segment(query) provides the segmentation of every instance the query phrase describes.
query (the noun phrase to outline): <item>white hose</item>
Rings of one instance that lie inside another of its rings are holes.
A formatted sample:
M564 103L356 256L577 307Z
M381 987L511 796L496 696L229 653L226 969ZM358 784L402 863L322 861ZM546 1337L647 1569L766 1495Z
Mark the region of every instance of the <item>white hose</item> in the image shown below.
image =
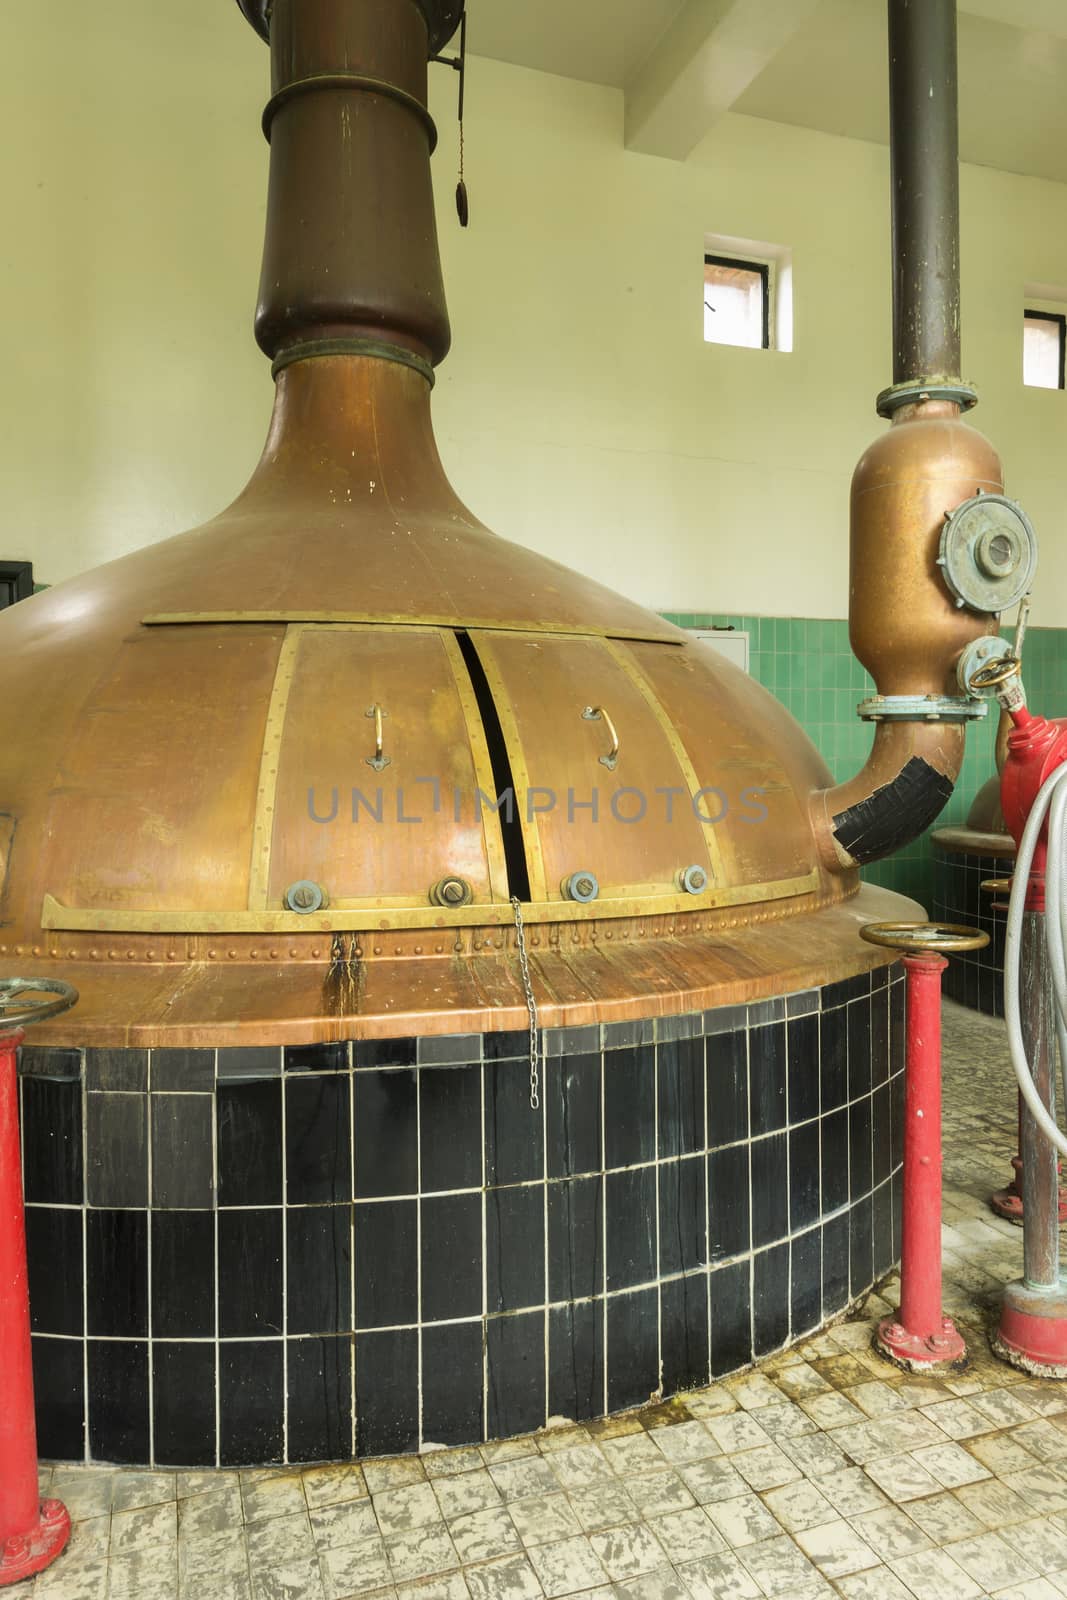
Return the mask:
M1007 921L1004 978L1004 999L1009 1048L1022 1097L1038 1128L1060 1153L1067 1157L1067 1138L1044 1105L1034 1083L1022 1033L1020 995L1023 921L1033 857L1047 817L1048 821L1045 934L1054 997L1055 1034L1067 1093L1067 915L1064 870L1067 847L1067 763L1056 768L1042 785L1024 829L1016 859Z
M1063 866L1060 849L1067 837L1067 784L1061 782L1054 786L1049 811L1049 838L1057 839L1057 848L1050 852L1046 867L1046 933L1049 968L1052 974L1055 1003L1054 1015L1064 1093L1064 1103L1067 1104L1067 961L1065 957L1065 919L1067 912Z

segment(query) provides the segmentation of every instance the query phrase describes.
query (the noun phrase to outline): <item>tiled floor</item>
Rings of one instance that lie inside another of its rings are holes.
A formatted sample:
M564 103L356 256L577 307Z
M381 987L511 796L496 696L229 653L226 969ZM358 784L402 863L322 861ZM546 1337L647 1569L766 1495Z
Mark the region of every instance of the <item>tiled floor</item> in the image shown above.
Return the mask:
M43 1477L77 1520L71 1548L34 1586L51 1600L540 1600L580 1594L592 1600L800 1600L837 1594L856 1600L1051 1600L1067 1595L1067 1385L1029 1380L990 1357L985 1331L1002 1283L1020 1271L1021 1233L988 1212L988 1193L1007 1179L1015 1140L1015 1101L1001 1023L946 1004L945 1299L970 1342L971 1369L950 1381L908 1379L870 1351L871 1320L896 1301L894 1278L853 1318L744 1374L678 1401L588 1426L561 1425L542 1435L503 1444L295 1472L145 1472L61 1467Z

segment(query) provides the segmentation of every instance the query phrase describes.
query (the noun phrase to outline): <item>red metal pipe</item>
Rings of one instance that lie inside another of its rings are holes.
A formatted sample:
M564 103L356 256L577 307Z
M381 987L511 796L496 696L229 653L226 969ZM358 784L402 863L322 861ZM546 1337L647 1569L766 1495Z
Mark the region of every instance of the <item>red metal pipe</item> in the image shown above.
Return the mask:
M0 1587L19 1582L46 1568L64 1549L71 1532L70 1516L60 1501L39 1496L33 1392L24 1209L21 1174L17 1086L17 1049L23 1037L21 1030L0 1033Z
M905 1083L905 1134L903 1164L903 1223L901 1265L901 1301L898 1316L881 1322L876 1341L882 1351L900 1364L919 1369L961 1361L967 1352L964 1341L942 1309L941 1213L942 1209L941 1092L941 976L948 962L932 951L902 956L906 974L907 1028Z

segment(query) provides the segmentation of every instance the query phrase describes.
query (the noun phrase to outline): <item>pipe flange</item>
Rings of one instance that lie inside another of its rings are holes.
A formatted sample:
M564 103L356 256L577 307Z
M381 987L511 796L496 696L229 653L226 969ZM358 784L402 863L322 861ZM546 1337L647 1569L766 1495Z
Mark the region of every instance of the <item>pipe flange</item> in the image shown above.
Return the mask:
M915 379L892 385L881 392L876 399L876 409L879 416L890 419L897 410L906 405L939 400L949 401L959 405L961 412L970 411L978 402L977 390L961 381Z
M1016 604L1031 589L1036 569L1038 549L1036 531L1021 507L1001 493L977 493L946 514L937 562L958 608L967 608L986 614L999 614Z
M436 54L445 46L458 27L464 10L465 0L415 0L427 23L430 54ZM240 9L259 35L269 43L273 0L237 0Z
M691 865L680 871L678 879L680 889L685 893L692 895L698 895L704 892L708 886L708 871L700 865Z
M933 722L942 721L959 722L982 719L988 714L987 701L969 696L956 697L939 695L905 695L883 696L875 695L861 702L856 709L861 720L875 721L920 721Z
M991 667L1001 661L1015 660L1014 650L1007 640L988 634L972 641L961 654L957 662L956 673L957 681L962 693L970 697L989 698L996 693L996 684L973 684L974 675L979 669Z

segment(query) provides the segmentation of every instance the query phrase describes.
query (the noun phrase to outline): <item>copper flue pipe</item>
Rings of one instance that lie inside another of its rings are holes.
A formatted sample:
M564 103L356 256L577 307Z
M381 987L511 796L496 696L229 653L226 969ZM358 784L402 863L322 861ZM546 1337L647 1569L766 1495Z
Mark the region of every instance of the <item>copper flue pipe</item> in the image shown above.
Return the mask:
M450 336L437 241L430 160L437 133L427 110L427 56L435 37L427 27L446 8L442 0L274 0L270 18L272 93L262 121L271 149L266 232L256 330L259 345L279 366L293 360L340 353L375 355L412 364L426 375L447 353Z
M890 132L892 178L894 384L920 378L958 377L960 372L960 300L957 37L956 0L889 0Z
M960 381L960 298L956 0L888 0L893 238L893 387L879 397L879 409L893 424L860 459L852 482L849 619L851 648L874 679L880 703L869 713L879 717L869 759L855 778L814 796L811 814L822 862L836 871L866 864L899 850L931 825L952 793L963 758L965 699L956 680L956 663L971 640L997 630L997 617L958 605L946 587L938 562L945 513L976 494L1003 492L1001 465L989 442L962 421L959 407L974 395Z

